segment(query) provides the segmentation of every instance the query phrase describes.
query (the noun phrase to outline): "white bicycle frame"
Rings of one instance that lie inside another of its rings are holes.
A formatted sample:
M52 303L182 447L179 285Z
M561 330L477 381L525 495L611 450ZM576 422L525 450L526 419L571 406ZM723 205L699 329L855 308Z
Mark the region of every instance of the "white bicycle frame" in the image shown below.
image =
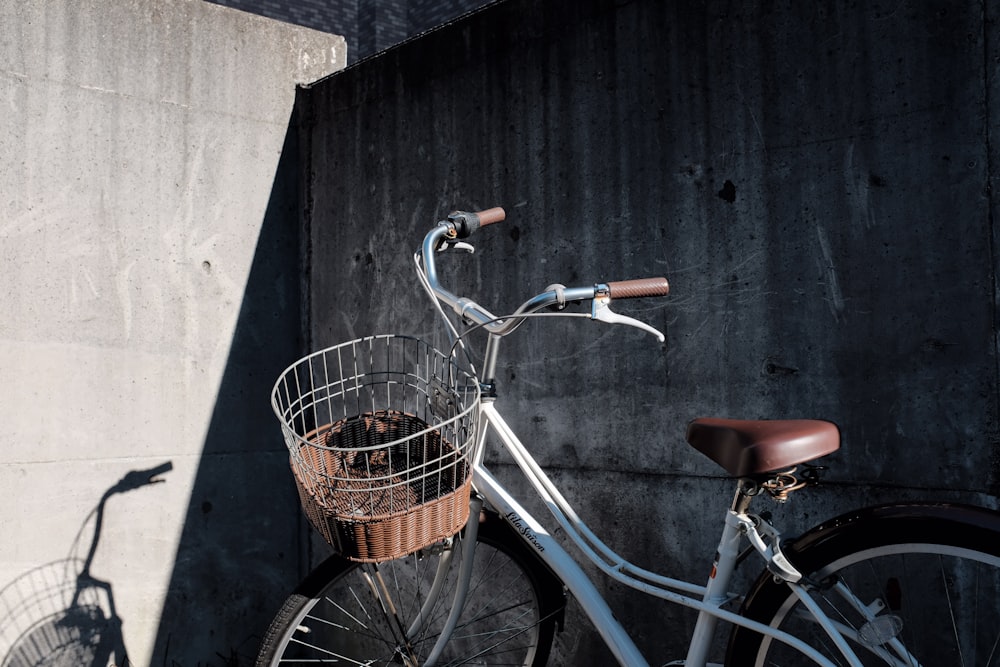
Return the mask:
M494 433L561 527L585 556L607 576L641 592L700 611L684 665L705 666L717 620L722 620L744 626L786 643L824 667L837 667L801 639L721 608L737 596L727 591L738 555L742 534L750 530L757 537L750 540L764 544L753 519L732 510L727 512L718 552L718 560L713 566L707 585L702 586L660 575L636 566L617 554L599 539L579 517L510 428L490 401L482 405L483 437L488 429ZM645 667L648 663L595 586L576 561L537 519L528 512L481 463L477 462L473 470L474 487L483 498L508 521L564 584L577 601L620 664ZM800 584L789 583L795 593L812 612L817 623L824 628L853 666L863 667L834 622L826 616Z
M780 552L780 535L768 522L746 512L747 504L736 500L727 512L717 552L707 584L698 585L654 573L630 563L602 542L576 513L496 409L493 397L484 396L480 405L478 454L473 466L473 484L477 493L509 522L524 541L531 546L575 598L619 663L626 666L648 667L648 662L579 564L542 525L482 464L487 436L491 432L510 456L563 530L584 555L608 577L646 594L699 611L685 661L672 663L693 667L705 667L718 620L743 626L791 646L822 667L838 667L804 641L788 633L751 620L721 607L740 597L728 591L744 536L762 557L769 570L784 581L852 667L864 667L848 640L882 658L888 665L913 666L917 664L897 639L888 643L895 655L883 647L869 647L860 642L856 631L826 615L799 580L801 576ZM499 319L470 299L460 298L440 286L432 257L450 237L446 225L440 225L426 235L422 248L423 267L417 255L418 273L435 303L443 302L466 320L487 329L490 333L485 352L484 378L494 377L500 339L519 325L525 315L552 303L588 299L594 300L593 319L627 324L660 334L646 324L612 313L607 307L608 299L601 299L602 287L565 289L560 286L526 302L514 315ZM471 571L473 540L466 541L450 628L460 614ZM872 621L876 615L846 590L838 590L858 612ZM427 664L432 664L451 634L447 629L440 637ZM470 514L469 529L478 519L478 511ZM440 314L450 327L451 323L438 306ZM898 654L906 657L906 663L897 658Z

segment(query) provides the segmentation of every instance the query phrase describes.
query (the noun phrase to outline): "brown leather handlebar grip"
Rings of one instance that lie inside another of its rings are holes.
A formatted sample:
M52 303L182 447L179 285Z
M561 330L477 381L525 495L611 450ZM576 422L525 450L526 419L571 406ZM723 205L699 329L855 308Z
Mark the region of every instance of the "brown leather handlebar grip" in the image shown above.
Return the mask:
M479 220L481 227L498 222L504 221L506 215L505 210L501 207L495 207L489 209L477 212L475 214Z
M666 296L669 292L669 284L665 277L658 277L612 282L608 282L609 296L613 299L632 298L658 296Z

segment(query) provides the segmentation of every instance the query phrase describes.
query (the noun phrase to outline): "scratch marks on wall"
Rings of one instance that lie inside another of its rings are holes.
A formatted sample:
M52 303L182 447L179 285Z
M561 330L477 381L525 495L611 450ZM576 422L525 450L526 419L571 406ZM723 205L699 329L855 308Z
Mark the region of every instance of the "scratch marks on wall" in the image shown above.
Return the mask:
M828 295L827 302L835 321L839 322L843 321L845 302L838 280L837 271L826 230L818 224L816 230L817 239L820 247L821 256L817 261L821 274L825 276L825 283Z
M864 165L859 165L855 150L855 145L852 141L845 153L843 171L845 190L850 208L851 222L855 227L872 228L877 224L871 201L871 189L873 185L879 186L884 184L884 180L879 177L874 177Z

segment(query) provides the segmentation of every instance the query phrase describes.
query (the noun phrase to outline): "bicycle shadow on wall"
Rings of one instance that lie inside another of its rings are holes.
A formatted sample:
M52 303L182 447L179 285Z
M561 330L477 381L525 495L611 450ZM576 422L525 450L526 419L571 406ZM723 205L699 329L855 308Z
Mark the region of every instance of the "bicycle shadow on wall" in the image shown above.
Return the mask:
M121 629L122 623L115 606L111 583L94 577L89 571L99 544L106 503L112 496L163 481L158 476L172 470L170 461L150 469L131 471L105 492L95 507L84 520L67 557L32 569L0 589L0 667L123 667L129 664ZM78 555L84 547L83 538L92 524L93 533L84 558Z

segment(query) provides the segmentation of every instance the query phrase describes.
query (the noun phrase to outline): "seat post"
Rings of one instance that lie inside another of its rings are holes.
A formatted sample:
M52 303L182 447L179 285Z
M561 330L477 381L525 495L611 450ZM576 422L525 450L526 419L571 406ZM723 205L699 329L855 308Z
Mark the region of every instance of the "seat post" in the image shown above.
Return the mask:
M730 509L737 514L745 514L749 508L754 497L760 493L760 487L756 483L749 479L741 478L737 482L737 489Z

